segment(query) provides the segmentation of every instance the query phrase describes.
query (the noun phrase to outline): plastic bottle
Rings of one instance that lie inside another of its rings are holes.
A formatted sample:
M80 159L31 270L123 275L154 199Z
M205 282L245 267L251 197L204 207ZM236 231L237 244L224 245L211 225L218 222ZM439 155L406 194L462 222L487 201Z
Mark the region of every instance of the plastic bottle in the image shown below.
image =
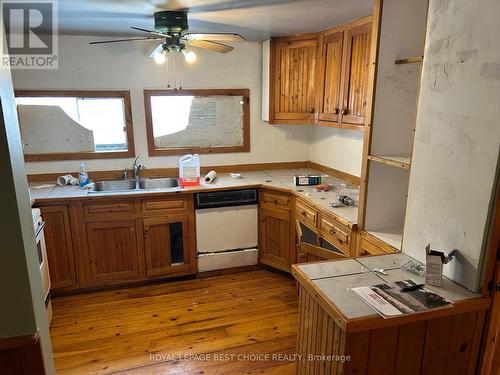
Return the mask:
M88 176L88 175L85 164L83 162L80 164L79 181L79 187L82 188L89 183Z
M200 161L198 153L193 155L189 154L184 156L179 159L179 181L181 186L195 186L200 184Z

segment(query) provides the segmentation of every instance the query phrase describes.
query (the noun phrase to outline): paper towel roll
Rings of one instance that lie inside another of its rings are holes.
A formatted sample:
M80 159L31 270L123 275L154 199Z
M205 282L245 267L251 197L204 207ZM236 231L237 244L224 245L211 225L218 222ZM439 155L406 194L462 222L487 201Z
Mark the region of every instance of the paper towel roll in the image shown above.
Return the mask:
M73 185L77 185L78 183L78 179L69 174L68 174L58 177L57 182L58 185L61 186L69 185L69 184Z
M210 171L209 174L208 172L204 178L205 183L212 183L216 177L217 175L218 174L214 171Z

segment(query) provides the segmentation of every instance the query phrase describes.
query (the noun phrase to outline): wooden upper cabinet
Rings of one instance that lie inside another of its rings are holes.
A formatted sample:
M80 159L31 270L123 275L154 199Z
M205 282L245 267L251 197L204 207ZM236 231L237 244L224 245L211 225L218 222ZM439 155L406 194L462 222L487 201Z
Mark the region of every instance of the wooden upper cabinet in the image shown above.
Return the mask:
M342 29L330 32L322 33L319 38L319 50L317 83L317 108L319 121L329 121L338 122L340 118L342 89L341 84L343 61L343 53L344 33Z
M319 33L286 37L272 38L269 46L269 113L264 109L264 119L271 124L317 124L358 130L362 130L365 122L365 114L369 97L368 89L370 76L372 17L370 16L349 23L337 26Z
M113 284L119 281L138 279L140 275L139 270L139 253L136 238L136 223L135 219L122 220L116 219L107 221L86 223L87 235L88 255L90 262L90 281L92 285L109 284Z
M44 232L51 285L51 291L74 288L77 283L70 224L69 215L67 206L49 206L45 207L41 207L42 217L46 224Z
M306 34L308 35L275 38L271 39L270 94L270 113L269 122L281 124L310 124L314 123L315 107L315 83L318 41L317 34Z
M341 116L342 114L341 122L358 125L364 125L366 108L368 96L368 85L371 44L371 32L372 24L370 19L369 21L360 23L355 23L348 25L345 34L345 69L343 85L343 94Z

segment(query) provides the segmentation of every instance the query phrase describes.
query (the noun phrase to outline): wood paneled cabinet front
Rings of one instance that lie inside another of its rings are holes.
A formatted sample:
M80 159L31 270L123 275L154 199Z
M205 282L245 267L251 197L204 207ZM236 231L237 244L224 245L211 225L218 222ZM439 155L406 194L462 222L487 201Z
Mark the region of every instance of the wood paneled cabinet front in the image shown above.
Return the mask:
M144 218L143 223L144 245L147 278L152 277L171 276L177 274L185 274L189 272L191 260L189 250L189 215L185 214L178 214L162 217Z
M90 266L90 282L92 286L117 281L126 281L140 278L139 265L139 253L136 236L136 219L115 219L108 221L102 221L90 222L86 224L86 233L88 254Z
M318 42L317 34L307 34L307 35L273 38L270 43L270 101L269 122L280 124L312 124L314 121L316 89L315 78Z
M192 274L196 272L194 216L194 203L191 195L174 195L176 196L145 198L104 198L73 201L65 205L40 206L46 226L45 232L49 267L53 291L91 288L115 285L124 285L144 280Z
M293 243L294 230L292 224L292 194L269 190L262 189L259 194L260 209L259 214L259 259L260 263L288 272L291 266L296 260L296 252Z
M369 70L370 66L372 17L370 16L326 30L320 33L273 38L270 40L269 57L269 124L316 124L361 130L365 120L365 113L369 96Z
M370 55L371 51L371 34L372 24L371 17L367 17L342 26L327 30L319 34L319 46L317 79L318 85L316 103L318 124L323 125L356 128L364 125L368 96Z
M42 218L46 224L44 231L50 277L51 281L51 291L55 291L74 288L77 284L77 279L75 267L75 263L68 207L67 205L58 205L56 206L48 206L40 207Z
M266 209L260 209L260 249L259 249L260 263L288 272L290 271L291 265L295 263L295 253L291 238L291 212L283 212Z

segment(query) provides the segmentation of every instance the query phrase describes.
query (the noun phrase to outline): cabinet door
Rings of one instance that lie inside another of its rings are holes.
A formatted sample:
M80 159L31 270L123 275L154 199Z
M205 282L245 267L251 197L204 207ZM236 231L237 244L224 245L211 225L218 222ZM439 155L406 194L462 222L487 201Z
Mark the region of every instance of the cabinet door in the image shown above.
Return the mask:
M157 277L166 276L174 274L190 274L189 265L191 261L189 254L188 231L188 215L169 215L168 217L150 218L143 220L145 252L146 274L149 277Z
M90 280L94 285L99 284L113 283L122 280L139 279L138 250L136 238L136 223L134 219L124 220L113 219L112 221L104 222L91 222L86 224L88 252L90 263Z
M271 106L271 122L288 124L286 123L307 124L313 123L315 110L315 84L317 49L317 38L315 34L314 38L297 40L281 40L275 41L274 58L274 79L271 81L274 86L274 105Z
M336 122L340 119L341 97L341 85L343 50L344 35L343 31L340 31L320 36L320 57L318 63L318 72L317 83L318 91L317 96L318 120L328 122Z
M51 291L57 290L68 289L76 287L77 282L70 226L69 215L67 206L50 206L41 208L42 218L46 223L44 232L49 271L51 282Z
M264 209L260 210L260 246L259 251L261 263L268 265L272 267L286 271L290 271L291 264L295 263L295 250L292 245L291 215L290 212L282 212Z
M368 78L370 57L371 31L371 22L355 26L349 26L346 32L345 41L345 56L344 71L343 94L343 106L341 112L342 117L341 122L360 125L364 125L366 107L368 94Z

